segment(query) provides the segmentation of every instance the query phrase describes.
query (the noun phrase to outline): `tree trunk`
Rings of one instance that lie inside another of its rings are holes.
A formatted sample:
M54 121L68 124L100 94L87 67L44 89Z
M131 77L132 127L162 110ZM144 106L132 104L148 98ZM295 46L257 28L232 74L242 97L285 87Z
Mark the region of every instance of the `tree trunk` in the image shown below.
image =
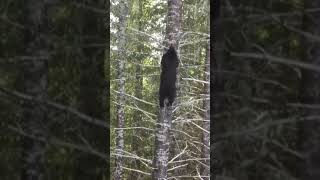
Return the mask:
M119 79L119 82L118 86L119 92L117 102L118 103L117 108L117 128L120 128L116 130L116 149L115 153L116 153L115 161L116 165L115 174L115 180L121 180L123 175L123 162L124 138L124 132L122 128L124 128L125 118L124 110L125 100L125 90L124 73L123 75L125 65L126 55L125 49L126 44L125 33L127 20L128 10L128 4L127 2L123 0L119 2L120 10L119 24L118 39L118 70L117 79Z
M207 131L203 131L203 135L202 140L203 144L202 151L202 157L206 159L209 159L204 161L205 166L202 169L202 176L206 176L210 177L210 97L210 84L205 84L205 91L204 96L205 94L204 106L205 114L204 112L204 117L203 128ZM205 70L204 74L205 80L206 82L210 82L210 45L209 43L206 52ZM205 179L211 179L209 178L202 178Z
M143 44L139 44L137 49L137 53L141 53L137 56L136 63L136 74L135 72L136 77L135 92L135 97L139 99L142 99L143 81L142 71L143 61L144 56L142 55L144 47ZM141 152L145 150L141 146L144 137L146 137L144 131L142 131L138 129L139 130L134 130L132 141L132 152L138 156L140 157L144 154ZM141 127L144 125L142 121L142 114L140 111L136 111L133 116L133 123L135 127ZM138 21L138 29L139 31L143 31L143 21L142 23L141 19L143 16L143 0L139 0L139 15L137 16L141 17L137 19ZM133 160L133 169L141 170L141 162L138 160ZM136 172L132 170L131 178L133 179L137 179L137 180L141 179L141 173ZM137 107L142 108L143 104L138 101L136 101L136 103Z
M318 119L310 121L303 121L301 124L301 142L300 140L301 149L305 157L303 165L300 169L302 169L301 178L304 180L316 180L320 179L320 135L319 137L320 128L319 117ZM302 76L302 84L301 88L302 90L301 94L303 103L310 104L320 104L320 73L316 72L307 71L303 71ZM312 64L316 65L320 65L320 43L304 36L303 41L303 47L306 47L305 52L302 58ZM319 11L314 13L309 13L304 15L303 22L303 27L305 31L314 34L320 34L320 29L319 25L320 21L320 15ZM305 0L305 9L316 8L320 8L320 0ZM317 110L309 110L305 112L305 116L319 116L320 112Z
M170 133L172 117L172 106L167 107L165 104L164 108L160 108L159 114L159 120L157 124L155 140L155 146L153 164L154 169L152 173L152 178L156 180L157 179L166 179L168 175L167 176L169 152L170 138ZM177 49L179 33L181 29L181 16L182 0L168 0L168 5L167 24L166 26L165 47L167 47L171 44Z
M43 38L47 30L46 13L46 7L44 1L34 0L28 0L26 7L26 23L28 28L26 34L26 50L27 56L31 58L25 61L23 75L24 80L23 83L25 93L34 96L36 100L44 101L47 97L47 63L48 59L46 39ZM45 159L44 160L45 147L44 143L33 139L25 138L24 143L23 156L24 160L21 179L24 180L40 180L45 179L44 175ZM25 102L24 107L23 126L25 131L31 136L39 138L46 138L46 119L47 121L46 112L47 110L45 105L34 101L32 102Z

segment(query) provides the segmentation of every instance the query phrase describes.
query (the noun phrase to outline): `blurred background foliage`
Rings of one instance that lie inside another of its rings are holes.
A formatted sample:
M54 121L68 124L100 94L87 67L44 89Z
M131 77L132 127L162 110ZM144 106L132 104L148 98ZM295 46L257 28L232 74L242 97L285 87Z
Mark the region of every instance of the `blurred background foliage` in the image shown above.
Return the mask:
M319 154L318 124L316 122L319 118L319 94L314 92L320 92L318 79L319 71L318 53L319 49L312 47L317 47L318 42L306 34L318 36L319 28L315 27L318 21L317 1L287 0L288 1L276 0L261 1L251 0L247 1L223 0L222 3L220 19L212 26L218 26L215 32L216 43L215 58L216 64L211 75L214 79L213 104L212 120L214 124L212 137L214 141L212 146L214 159L213 163L214 173L218 179L239 179L243 180L256 179L317 179L317 174L313 168L319 170L319 164L309 164L310 158L319 163L316 157L309 154L306 148ZM307 55L311 48L313 57ZM314 19L311 23L305 20L309 18ZM313 115L312 123L308 121ZM311 87L314 91L308 91Z
M107 80L110 76L104 73L104 63L108 64L109 59L105 57L105 52L108 47L108 40L106 30L107 15L106 1L102 0L89 1L83 0L79 1L67 0L65 1L53 1L47 6L46 15L48 30L43 36L48 46L48 83L47 90L48 100L77 110L91 117L103 119L106 124L109 110L106 94ZM77 145L87 148L86 140L96 150L108 156L109 147L108 129L83 122L80 117L66 111L49 107L46 120L48 141L46 145L45 164L45 179L63 179L67 180L76 179L109 179L109 169L107 160L90 153L66 146L61 146L51 143L50 139L58 139L66 143ZM24 89L21 85L28 77L22 76L25 61L23 57L27 56L25 35L29 25L26 21L26 6L28 1L1 0L0 5L0 87L10 91L24 93ZM23 119L23 99L8 94L0 90L0 179L7 180L20 179L23 162L22 155L24 136L7 128L10 127L20 127Z

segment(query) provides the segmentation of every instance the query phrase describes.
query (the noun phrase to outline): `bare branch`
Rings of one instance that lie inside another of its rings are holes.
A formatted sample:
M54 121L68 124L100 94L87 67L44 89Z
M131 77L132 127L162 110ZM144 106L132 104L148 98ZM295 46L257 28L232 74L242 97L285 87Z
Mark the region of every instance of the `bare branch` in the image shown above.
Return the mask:
M104 153L99 152L91 148L89 148L85 146L75 144L59 140L60 139L55 138L45 139L40 137L36 137L26 133L26 132L21 129L11 126L8 127L8 128L13 131L23 136L30 138L34 140L40 141L45 143L49 143L55 145L67 147L73 149L74 149L91 154L106 160L109 160L109 157Z
M291 65L305 69L311 70L313 71L320 72L320 66L310 64L306 63L300 62L299 61L285 58L273 56L268 54L249 53L247 53L231 52L230 55L234 57L251 58L257 59L260 60L269 60L269 61L287 65Z
M33 101L46 104L47 105L50 107L57 109L61 111L64 111L74 115L85 121L89 123L94 124L101 127L108 128L109 128L109 124L108 124L102 120L101 120L97 118L91 117L71 107L66 106L53 102L49 101L45 101L39 100L33 97L34 96L26 95L26 94L11 90L5 89L7 88L0 87L0 91L11 96L13 96L22 99L26 101Z

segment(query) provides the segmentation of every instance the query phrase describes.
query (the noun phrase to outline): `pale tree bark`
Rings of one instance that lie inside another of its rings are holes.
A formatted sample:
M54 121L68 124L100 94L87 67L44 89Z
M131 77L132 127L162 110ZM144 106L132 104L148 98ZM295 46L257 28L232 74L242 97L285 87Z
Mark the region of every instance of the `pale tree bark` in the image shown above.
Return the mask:
M206 131L203 131L202 140L203 144L202 151L202 158L209 159L204 161L204 165L202 169L202 176L205 176L210 177L210 97L210 84L205 84L204 91L205 98L204 103L204 110L205 110L204 114L204 118L203 127ZM206 82L210 82L210 44L208 44L206 52L205 71L204 77ZM202 178L205 179L211 179L209 178Z
M48 28L47 24L46 9L46 5L44 1L34 0L28 0L26 6L26 27L28 27L26 31L26 52L28 57L30 57L23 65L23 87L26 94L34 96L38 101L44 101L47 97L47 63L48 59L47 48L47 43L45 38L45 34ZM40 180L45 179L44 175L45 161L44 157L45 151L45 143L28 138L24 138L23 159L24 160L21 178L23 180ZM23 127L26 133L32 136L42 138L46 138L46 119L47 121L46 113L47 109L45 105L35 101L29 101L24 103Z
M144 58L143 53L144 46L143 44L139 44L137 48L137 53L139 53L139 55L137 55L135 71L135 76L136 81L135 86L135 97L139 99L142 99L143 81L142 71L143 59ZM146 136L145 132L138 129L139 130L134 130L134 135L132 138L132 152L140 157L143 155L143 147L141 147L141 144L143 144L143 140ZM138 12L139 12L137 20L138 28L139 32L142 32L144 27L143 26L143 21L141 20L143 16L143 6L144 0L139 0L139 7ZM136 111L133 116L133 121L134 127L143 127L142 114L140 111ZM138 160L133 160L133 169L141 170L141 162ZM136 179L138 180L142 178L140 173L133 171L132 171L131 175L131 179ZM142 108L143 103L140 103L140 101L136 101L136 106L140 108Z
M300 143L302 152L305 156L304 162L300 168L301 172L301 179L306 180L316 180L320 179L320 121L319 123L320 118L312 121L305 121L301 123L301 139ZM302 99L303 103L310 104L320 104L320 73L305 70L302 74L302 81L301 90ZM303 47L305 48L305 52L302 58L311 64L318 65L320 64L320 43L311 39L304 37L303 40ZM319 11L314 13L308 13L304 14L303 23L303 27L305 31L316 35L320 35L320 29L319 25L320 21L320 15ZM320 8L320 0L304 0L305 5L304 9L316 8ZM320 112L317 110L309 110L305 112L305 116L319 116Z
M156 131L155 150L154 158L153 163L153 167L154 169L152 173L152 177L154 180L163 179L167 179L168 161L170 140L169 133L171 125L172 115L172 108L171 106L169 107L165 107L160 110L160 114L159 119L162 121L158 123Z
M152 178L156 180L161 179L165 179L169 176L167 175L170 141L170 133L172 117L172 106L167 107L165 104L164 108L160 108L160 112L159 119L157 123L156 133L155 140L155 146L153 163L153 167ZM169 47L169 45L173 45L177 49L178 42L178 38L181 27L181 16L182 0L168 0L168 6L167 21L166 28L165 43L164 41L165 47Z
M180 0L168 0L168 8L167 17L166 32L164 45L168 48L171 43L177 50L177 46L181 29L181 19L182 15L181 13L182 5L182 1Z
M125 33L127 21L128 9L128 5L127 1L123 0L119 2L120 11L118 31L118 39L117 37L118 43L118 57L117 55L118 66L117 79L119 79L118 87L119 91L119 93L117 97L117 126L116 135L116 149L115 153L116 153L115 161L116 165L115 174L115 180L121 180L123 175L123 162L124 138L124 130L121 128L124 128L125 118L124 110L125 100L125 90L124 71L126 56L125 48L126 44Z
M204 71L204 80L209 83L209 84L205 84L204 89L204 93L205 97L203 106L205 111L203 118L204 116L203 128L207 131L203 131L202 138L203 145L202 150L202 158L209 159L204 161L204 163L202 167L201 174L202 176L206 176L209 178L202 178L205 179L210 179L210 50L211 50L210 42L209 40L206 50L205 68ZM207 20L208 24L209 34L210 32L210 19Z

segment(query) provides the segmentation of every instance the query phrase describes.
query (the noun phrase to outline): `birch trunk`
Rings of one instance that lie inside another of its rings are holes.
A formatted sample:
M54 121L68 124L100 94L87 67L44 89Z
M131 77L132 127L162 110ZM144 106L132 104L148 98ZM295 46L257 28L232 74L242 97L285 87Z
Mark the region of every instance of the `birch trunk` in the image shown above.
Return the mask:
M204 117L203 128L207 131L203 131L203 135L202 140L204 146L202 148L202 154L203 158L207 159L209 159L204 161L205 166L203 167L202 171L202 175L205 176L210 177L210 84L205 84L205 97L206 95L204 102L204 111L205 109ZM206 53L205 70L205 76L204 74L205 80L206 82L210 82L210 47L209 43L207 49ZM209 178L202 178L205 179L211 179Z
M127 20L128 10L127 3L128 2L123 0L119 2L120 12L119 22L118 41L118 68L117 79L119 79L118 87L119 91L119 93L117 99L117 104L118 102L117 109L117 128L121 128L116 130L116 152L115 150L116 156L115 160L116 164L115 175L115 180L119 180L123 179L123 162L124 138L124 132L122 128L124 127L125 116L124 112L125 98L125 92L124 69L126 57L125 47L126 45L125 33Z

